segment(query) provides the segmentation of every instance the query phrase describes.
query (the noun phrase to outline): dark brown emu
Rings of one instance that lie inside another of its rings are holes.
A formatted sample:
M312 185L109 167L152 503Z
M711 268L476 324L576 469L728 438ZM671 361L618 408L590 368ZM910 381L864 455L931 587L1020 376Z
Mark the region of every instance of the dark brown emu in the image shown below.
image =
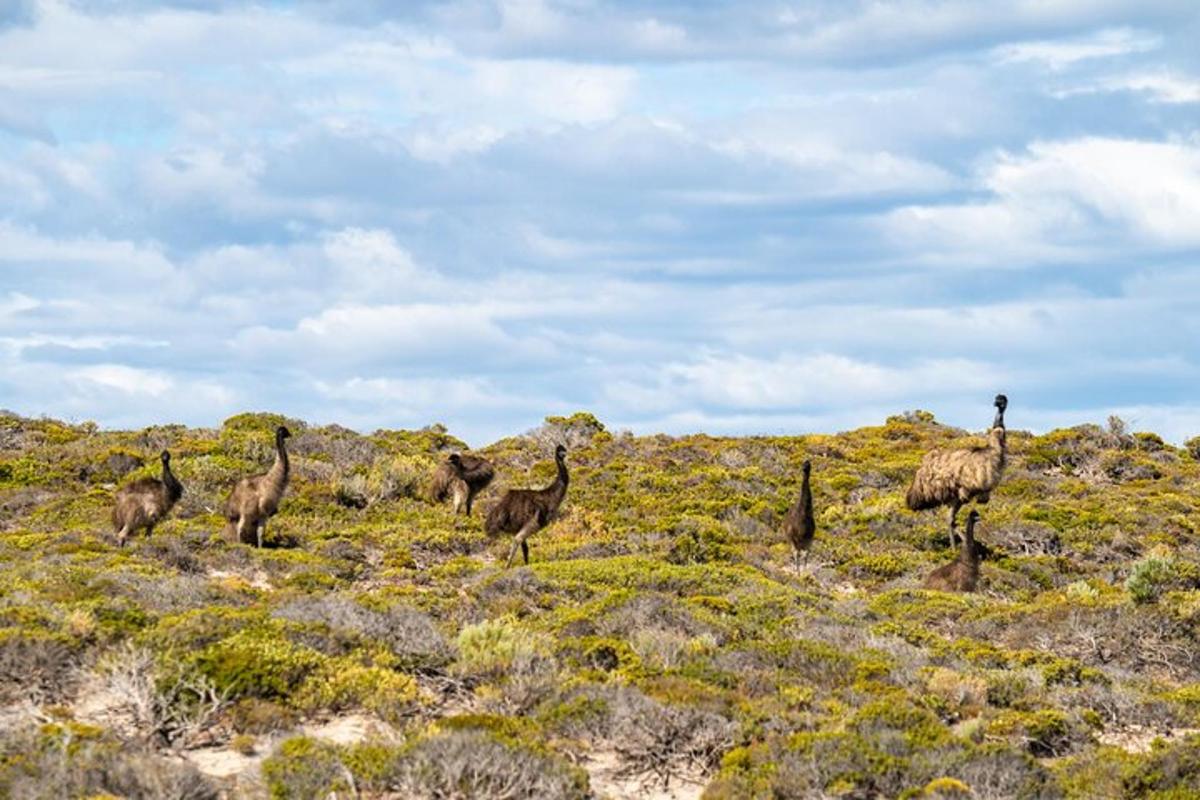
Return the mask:
M798 499L789 509L783 522L783 531L794 547L794 564L798 571L800 567L800 554L804 553L804 563L807 563L816 528L810 484L811 462L806 459L802 465L802 482Z
M225 514L227 522L226 537L247 544L254 544L262 548L267 520L276 513L288 482L290 466L285 441L291 434L285 426L278 426L275 435L276 458L271 467L266 473L242 478L237 482L226 503Z
M951 547L957 543L956 516L961 507L968 502L987 503L991 493L999 483L1006 465L1006 436L1004 413L1008 402L1005 395L999 393L993 402L997 410L986 445L961 449L931 451L925 455L907 492L906 501L909 510L918 511L946 505L950 506L950 533Z
M470 516L474 498L489 485L494 477L494 469L491 463L482 457L466 454L455 453L448 456L446 461L439 465L432 479L430 495L432 502L441 503L452 495L455 515L463 511Z
M130 534L144 527L147 536L151 535L155 525L167 515L183 494L183 487L170 470L170 453L164 449L160 455L162 466L162 479L143 478L132 482L120 488L115 495L115 502L111 519L120 546L124 546Z
M516 533L505 567L510 567L519 546L522 552L525 565L529 563L528 537L551 522L565 497L568 486L569 476L565 461L567 449L562 445L558 445L555 452L557 474L553 483L542 489L509 489L487 515L485 529L489 537L495 537L502 533Z
M968 517L960 553L954 561L936 568L929 574L924 583L924 588L942 591L973 592L977 586L979 578L979 554L974 537L975 527L979 517L978 510L972 509Z

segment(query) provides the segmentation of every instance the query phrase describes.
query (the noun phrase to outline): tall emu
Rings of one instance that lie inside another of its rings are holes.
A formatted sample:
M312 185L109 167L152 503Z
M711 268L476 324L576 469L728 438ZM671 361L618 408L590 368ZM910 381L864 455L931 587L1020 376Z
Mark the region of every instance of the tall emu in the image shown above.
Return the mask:
M525 564L529 564L528 536L543 528L552 520L564 498L568 487L569 476L565 461L567 449L562 445L558 445L555 452L557 474L553 483L542 489L511 489L506 492L498 504L491 509L486 518L485 531L490 538L503 533L516 533L505 567L510 567L519 545L522 552Z
M276 513L289 479L289 460L284 442L291 435L289 430L282 425L276 428L275 437L276 457L272 466L267 473L241 478L232 490L225 507L225 516L227 520L226 537L231 539L236 536L239 541L262 548L267 519Z
M945 505L950 505L950 538L952 547L957 543L956 516L961 507L968 502L987 503L991 492L1000 482L1006 463L1006 432L1004 422L1004 413L1008 402L1005 395L999 393L993 402L997 410L986 445L961 449L931 451L925 455L907 492L906 501L909 510L918 511Z
M978 584L979 574L979 556L974 537L975 526L979 518L979 512L973 508L969 513L959 556L953 561L934 569L927 577L924 583L924 588L943 591L973 592Z
M816 528L810 484L811 462L806 459L802 465L802 481L798 500L789 509L783 523L783 530L795 548L794 561L797 571L800 567L800 552L804 553L804 561L806 565Z
M491 463L479 456L453 453L438 467L433 476L430 495L433 502L437 503L444 502L448 496L453 495L455 515L465 508L465 515L470 516L474 498L490 484L494 476L494 469Z
M131 533L144 528L148 537L152 534L154 526L166 516L183 494L183 487L170 470L170 453L164 449L160 455L162 466L162 479L143 478L121 487L115 494L115 503L111 518L114 529L117 533L118 544L123 547Z

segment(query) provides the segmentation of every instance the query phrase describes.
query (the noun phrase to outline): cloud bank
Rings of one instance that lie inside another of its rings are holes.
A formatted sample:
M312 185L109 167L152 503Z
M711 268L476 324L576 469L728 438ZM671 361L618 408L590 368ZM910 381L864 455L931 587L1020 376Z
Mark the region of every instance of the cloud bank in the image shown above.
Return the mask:
M1010 394L1012 425L1037 429L1119 415L1178 440L1200 433L1200 403L1194 399L1200 335L1200 65L1194 53L1200 19L1191 2L1029 2L984 8L973 2L698 4L601 0L472 0L279 4L25 1L0 5L0 396L11 409L131 427L170 420L209 425L241 409L266 409L368 429L444 422L476 444L535 425L546 414L588 408L613 425L643 431L773 432L851 428L915 406L972 429L986 424L994 392Z

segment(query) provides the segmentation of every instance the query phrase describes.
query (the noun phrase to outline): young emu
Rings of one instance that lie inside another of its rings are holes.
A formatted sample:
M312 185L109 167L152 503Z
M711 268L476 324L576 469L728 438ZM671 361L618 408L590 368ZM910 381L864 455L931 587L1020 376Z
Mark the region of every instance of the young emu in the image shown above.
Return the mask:
M242 478L237 482L226 503L225 514L227 521L226 536L231 539L236 536L238 541L263 547L267 519L275 514L287 485L289 476L289 461L284 442L291 435L286 427L280 426L275 430L276 458L270 470L263 474Z
M557 472L556 480L547 487L539 490L527 489L511 489L506 492L498 504L492 508L486 519L485 530L489 537L494 537L502 533L516 533L505 567L510 567L519 545L522 552L525 564L529 564L528 536L549 524L566 495L569 477L565 462L566 448L559 444L555 453Z
M465 515L470 516L474 498L490 484L494 476L493 466L486 459L476 456L453 453L437 468L433 477L430 495L433 502L437 503L444 502L448 496L453 495L455 515L465 508Z
M802 481L799 498L788 511L783 524L783 531L795 547L794 560L797 571L800 567L800 552L804 553L804 563L807 564L809 553L816 529L810 481L811 463L808 459L802 463Z
M119 489L115 496L115 505L112 512L112 523L117 534L118 544L124 546L129 535L138 529L145 528L147 536L151 535L155 525L165 517L183 494L183 487L170 470L170 454L165 449L160 455L162 466L162 479L142 478Z
M998 394L993 402L997 410L987 444L979 447L951 450L935 450L925 455L907 492L906 500L909 510L918 511L945 505L950 505L950 537L952 547L957 542L956 517L961 507L972 500L982 504L988 502L991 492L1000 482L1006 463L1006 432L1003 418L1007 403L1006 395Z
M924 588L942 591L974 592L978 583L979 575L979 557L974 537L975 526L979 518L978 510L972 509L968 517L966 528L960 552L955 560L932 571L924 582Z

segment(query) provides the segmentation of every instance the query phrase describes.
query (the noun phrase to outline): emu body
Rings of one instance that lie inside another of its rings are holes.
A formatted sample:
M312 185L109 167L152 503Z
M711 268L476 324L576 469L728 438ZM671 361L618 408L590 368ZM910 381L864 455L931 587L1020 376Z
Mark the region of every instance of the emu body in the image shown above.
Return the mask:
M116 493L111 519L120 546L124 546L130 534L140 529L145 529L147 537L152 533L154 526L166 516L183 494L183 487L170 470L170 453L164 449L160 455L162 466L162 479L143 478L121 487Z
M802 482L798 499L789 509L783 523L783 531L794 547L794 563L798 570L800 565L800 553L804 554L804 562L807 563L809 552L816 531L812 494L810 486L811 461L805 460L802 466Z
M267 520L276 513L288 482L290 466L285 441L291 434L285 426L279 426L276 430L276 456L271 468L265 473L240 479L231 492L225 506L225 516L227 521L226 536L248 544L254 544L262 548Z
M439 465L433 476L430 494L431 501L437 503L443 502L452 495L455 515L465 510L466 516L470 516L474 498L489 485L494 477L494 469L490 462L481 457L456 453L450 455L445 462Z
M997 411L986 445L969 448L931 451L925 455L906 494L906 503L909 509L917 511L943 506L950 506L950 536L952 545L957 542L956 517L962 506L972 501L983 504L988 502L991 493L1000 482L1006 465L1006 431L1003 417L1008 398L1001 394L994 401Z
M569 479L569 475L565 462L566 448L559 444L555 453L557 472L554 482L542 489L511 489L506 492L498 504L491 509L485 521L485 531L491 538L503 533L516 533L506 561L506 568L511 565L519 546L522 552L525 565L529 563L528 537L551 522L566 495Z
M978 512L972 509L969 515L959 555L955 560L935 569L929 574L924 583L924 588L942 591L973 592L977 586L979 578L979 556L974 536L975 526L979 518Z

